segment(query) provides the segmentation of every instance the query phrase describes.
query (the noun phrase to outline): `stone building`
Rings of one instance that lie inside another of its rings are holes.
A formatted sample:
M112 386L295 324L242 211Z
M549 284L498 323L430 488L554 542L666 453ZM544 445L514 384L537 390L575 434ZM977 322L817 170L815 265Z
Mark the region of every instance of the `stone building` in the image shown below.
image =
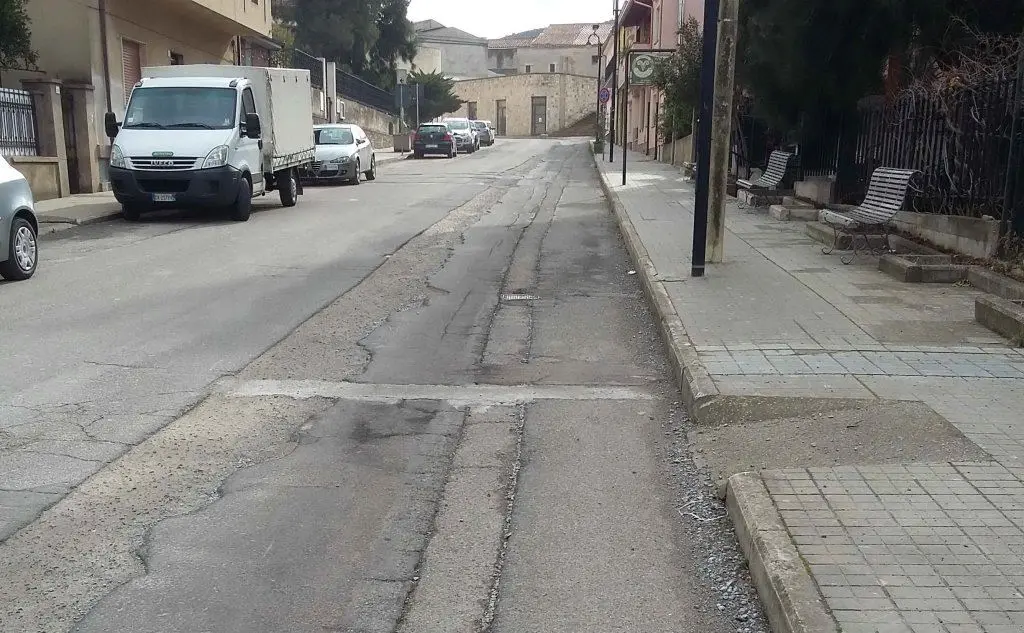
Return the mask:
M460 81L456 83L456 92L464 104L455 116L492 121L500 136L522 137L552 134L569 127L592 115L596 106L596 77L564 73L524 73Z
M595 32L591 23L554 24L544 28L489 41L487 53L488 69L494 73L506 74L561 73L597 77L601 67L601 59L592 37ZM598 25L597 35L598 41L603 42L608 38L613 28L613 22Z

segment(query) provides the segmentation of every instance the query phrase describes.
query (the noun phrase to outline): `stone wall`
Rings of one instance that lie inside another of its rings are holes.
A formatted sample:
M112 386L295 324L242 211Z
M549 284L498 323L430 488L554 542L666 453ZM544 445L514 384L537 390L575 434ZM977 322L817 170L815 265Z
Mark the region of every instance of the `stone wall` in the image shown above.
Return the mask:
M392 134L396 128L396 118L392 115L340 96L340 100L344 105L344 122L356 124L362 128L370 138L374 148L379 149L390 149L393 144Z
M456 92L461 100L466 102L455 115L465 117L469 114L468 102L476 103L477 119L489 120L497 126L497 102L504 99L506 106L506 136L533 136L531 121L533 97L546 97L547 124L544 133L553 133L570 126L587 116L592 114L596 105L595 78L578 75L544 73L540 74L521 74L460 81L456 83Z

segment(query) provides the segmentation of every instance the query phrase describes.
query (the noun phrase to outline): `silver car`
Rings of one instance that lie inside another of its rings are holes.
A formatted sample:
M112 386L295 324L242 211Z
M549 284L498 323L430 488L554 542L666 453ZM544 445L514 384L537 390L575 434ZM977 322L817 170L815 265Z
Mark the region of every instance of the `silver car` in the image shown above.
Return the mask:
M0 155L0 276L8 280L24 280L32 276L36 270L38 259L38 225L34 210L34 200L28 181Z
M376 179L376 167L373 147L366 134L357 124L326 124L314 126L315 154L314 162L302 175L305 182L348 182L352 184L359 184L363 175L369 182Z
M459 153L472 153L478 150L480 146L480 140L476 130L469 119L461 118L449 118L441 121L448 126L456 142Z

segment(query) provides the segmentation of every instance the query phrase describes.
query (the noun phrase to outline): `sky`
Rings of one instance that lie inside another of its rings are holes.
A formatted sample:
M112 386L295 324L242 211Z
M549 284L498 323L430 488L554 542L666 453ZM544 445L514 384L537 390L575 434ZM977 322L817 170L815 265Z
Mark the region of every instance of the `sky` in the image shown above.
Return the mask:
M514 33L542 27L555 23L597 23L612 19L613 0L411 0L408 16L413 22L432 18L446 26L458 28L478 36L494 39Z

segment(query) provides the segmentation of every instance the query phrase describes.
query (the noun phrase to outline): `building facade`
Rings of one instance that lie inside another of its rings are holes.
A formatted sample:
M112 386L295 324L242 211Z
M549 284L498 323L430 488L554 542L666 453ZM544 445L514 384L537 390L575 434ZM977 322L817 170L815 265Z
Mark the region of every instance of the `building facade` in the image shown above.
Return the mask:
M626 61L630 51L675 49L679 42L678 31L684 20L695 18L699 24L703 21L704 0L624 0L620 13L618 76L616 95L616 144L627 144L631 149L653 155L658 152L663 134L660 123L664 97L655 86L626 86ZM610 86L614 65L610 62L606 66L605 85ZM610 37L604 49L609 60L614 40Z
M563 73L518 73L456 82L456 91L463 104L455 116L491 121L500 136L523 137L555 134L593 115L596 104L596 80L594 76L575 75Z
M417 53L412 62L400 62L399 67L406 70L419 70L426 73L438 72L455 79L486 77L490 75L487 68L487 40L458 29L446 26L434 20L424 20L413 24L417 41Z
M488 68L492 73L503 74L562 73L597 77L601 68L601 61L596 42L602 42L608 38L613 28L612 22L597 25L595 42L593 24L555 24L533 32L524 33L488 42Z
M131 89L141 76L143 66L210 63L267 65L274 45L270 38L272 21L271 0L29 0L26 9L31 22L33 47L38 51L38 73L3 73L3 87L18 88L31 86L38 97L55 101L52 118L46 111L43 118L64 136L69 193L98 191L104 179L110 144L103 131L103 114L112 110L121 120Z

